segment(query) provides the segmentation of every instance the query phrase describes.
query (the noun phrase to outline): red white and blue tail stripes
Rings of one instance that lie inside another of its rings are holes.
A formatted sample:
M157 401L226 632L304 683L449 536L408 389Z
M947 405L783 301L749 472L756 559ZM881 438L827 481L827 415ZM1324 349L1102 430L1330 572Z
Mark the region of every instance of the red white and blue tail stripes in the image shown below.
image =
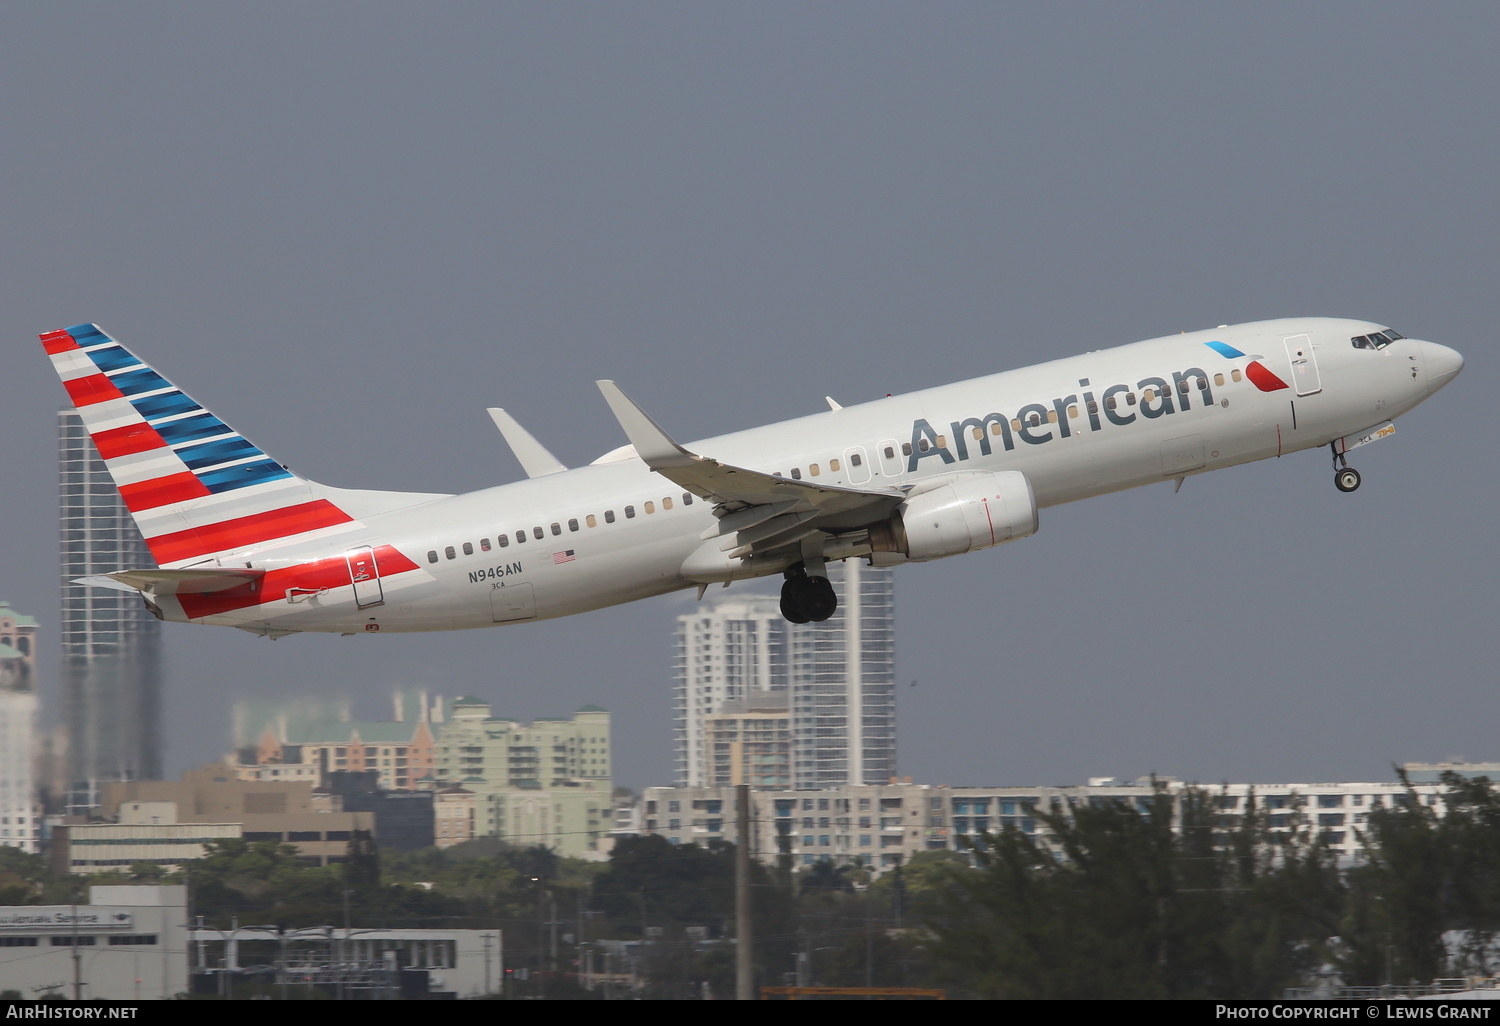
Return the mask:
M91 323L40 335L41 341L159 565L170 567L200 562L213 555L251 548L314 532L330 532L355 526L354 519L327 499L317 497L309 482L298 478Z

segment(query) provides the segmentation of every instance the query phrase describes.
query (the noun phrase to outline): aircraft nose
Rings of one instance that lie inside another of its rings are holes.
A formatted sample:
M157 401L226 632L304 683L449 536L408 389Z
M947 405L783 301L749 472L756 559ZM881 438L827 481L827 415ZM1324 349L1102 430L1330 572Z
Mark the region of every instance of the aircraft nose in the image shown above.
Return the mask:
M1430 390L1435 392L1457 376L1464 367L1464 360L1461 354L1451 348L1431 342L1422 342L1423 358Z

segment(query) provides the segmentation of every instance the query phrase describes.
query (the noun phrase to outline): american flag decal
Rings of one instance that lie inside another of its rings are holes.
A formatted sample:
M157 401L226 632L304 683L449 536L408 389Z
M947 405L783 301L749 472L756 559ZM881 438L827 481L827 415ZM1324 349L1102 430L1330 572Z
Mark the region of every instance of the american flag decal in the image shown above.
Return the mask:
M553 555L554 565L566 563L575 560L575 550L567 550L560 552L555 552Z

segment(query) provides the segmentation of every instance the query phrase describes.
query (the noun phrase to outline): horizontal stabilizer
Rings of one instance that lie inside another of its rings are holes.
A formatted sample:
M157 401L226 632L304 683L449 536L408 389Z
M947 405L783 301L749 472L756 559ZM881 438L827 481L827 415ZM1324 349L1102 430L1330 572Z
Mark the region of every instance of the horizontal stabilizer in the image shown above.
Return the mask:
M560 462L507 412L501 408L489 408L487 411L529 478L536 478L566 471L567 467Z
M259 581L265 574L264 570L242 568L194 568L190 569L142 569L118 571L108 574L78 579L73 583L123 590L134 590L156 595L199 594L221 591Z

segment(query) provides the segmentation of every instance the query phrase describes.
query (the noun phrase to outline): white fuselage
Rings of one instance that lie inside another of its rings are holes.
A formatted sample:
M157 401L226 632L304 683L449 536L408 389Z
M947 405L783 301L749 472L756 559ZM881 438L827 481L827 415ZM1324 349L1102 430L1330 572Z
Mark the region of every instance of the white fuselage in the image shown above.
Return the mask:
M939 476L981 471L1019 471L1027 476L1041 508L1325 445L1393 419L1427 398L1463 366L1456 352L1431 343L1402 338L1378 350L1355 348L1350 339L1381 328L1371 322L1320 318L1257 322L1154 339L689 443L686 448L732 466L853 488L905 488ZM593 465L364 517L362 533L243 551L217 560L222 565L285 570L365 545L392 548L405 559L395 574L381 566L379 602L361 607L349 585L280 596L264 603L192 618L166 604L166 617L266 631L418 631L469 628L563 616L677 590L699 584L682 567L716 523L712 505L654 472L628 449ZM1288 386L1263 391L1245 371L1254 359ZM1226 357L1210 341L1242 354Z

